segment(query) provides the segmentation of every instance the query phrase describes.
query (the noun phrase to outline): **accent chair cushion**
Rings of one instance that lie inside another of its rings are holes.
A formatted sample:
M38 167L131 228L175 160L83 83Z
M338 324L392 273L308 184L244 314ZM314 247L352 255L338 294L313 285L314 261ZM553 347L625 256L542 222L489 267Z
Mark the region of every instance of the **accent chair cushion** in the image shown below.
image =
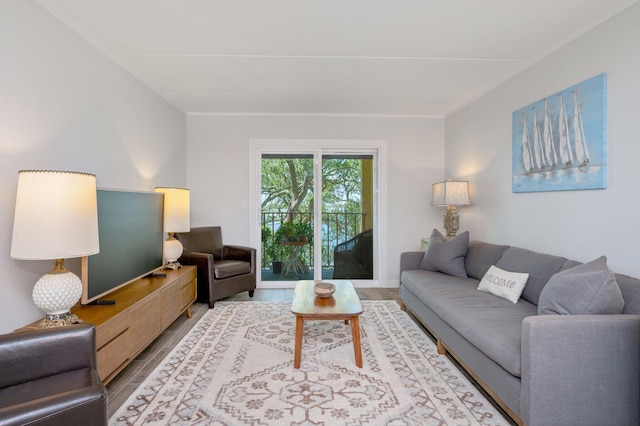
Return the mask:
M251 266L250 262L243 261L229 260L221 260L215 262L213 266L214 270L215 278L219 280L239 275L247 274L251 273Z
M528 273L509 272L492 265L482 279L477 289L487 292L510 301L513 303L517 303L526 285L529 275Z
M437 272L441 272L450 275L458 277L467 277L465 266L465 256L467 252L469 243L469 235L468 231L463 232L452 239L448 240L436 229L434 229L430 238L429 245L420 264L420 269Z
M620 289L615 279L615 275L607 266L606 257L604 256L589 262L554 274L541 292L538 307L538 314L575 314L579 315L594 314L621 314L624 307L624 300Z

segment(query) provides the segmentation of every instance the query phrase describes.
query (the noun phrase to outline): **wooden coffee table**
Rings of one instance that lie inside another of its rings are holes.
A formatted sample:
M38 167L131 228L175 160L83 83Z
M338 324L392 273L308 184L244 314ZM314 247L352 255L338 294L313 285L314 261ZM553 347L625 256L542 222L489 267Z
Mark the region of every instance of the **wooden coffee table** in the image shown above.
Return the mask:
M294 368L299 369L301 361L302 342L305 320L342 320L351 325L352 336L356 363L357 367L362 368L362 359L359 316L363 311L359 298L351 282L346 280L323 280L323 282L330 282L336 286L336 290L331 298L318 298L314 292L315 280L303 280L297 282L291 310L296 317L296 328L294 362Z

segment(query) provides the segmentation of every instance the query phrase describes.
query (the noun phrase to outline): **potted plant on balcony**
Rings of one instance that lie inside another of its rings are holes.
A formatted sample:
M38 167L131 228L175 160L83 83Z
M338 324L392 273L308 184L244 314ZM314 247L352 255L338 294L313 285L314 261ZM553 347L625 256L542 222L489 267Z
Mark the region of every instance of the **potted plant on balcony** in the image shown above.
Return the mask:
M313 241L313 228L311 223L305 222L294 222L295 233L299 239L298 241L302 241L310 243Z
M280 243L280 237L277 233L273 233L269 226L262 226L262 251L264 258L264 264L268 264L271 263L272 267L272 272L279 275L282 271L283 260L286 255L285 248Z
M280 226L276 231L274 235L274 239L278 241L287 242L292 242L299 241L299 236L297 231L296 226L293 222L283 222Z
M277 231L275 232L274 236L277 241L290 242L311 242L313 239L313 228L311 224L307 222L286 222L281 224Z
M281 249L285 250L283 254L285 255L293 256L295 252L297 254L298 264L303 266L302 272L307 274L308 270L304 253L300 249L303 244L295 244L296 247L288 243L311 243L313 239L313 225L307 222L286 222L281 224L274 234L274 240L279 245Z
M286 252L285 247L280 244L280 240L275 237L274 235L266 249L267 255L271 260L272 264L272 270L274 274L278 274L282 273L283 260L286 256Z

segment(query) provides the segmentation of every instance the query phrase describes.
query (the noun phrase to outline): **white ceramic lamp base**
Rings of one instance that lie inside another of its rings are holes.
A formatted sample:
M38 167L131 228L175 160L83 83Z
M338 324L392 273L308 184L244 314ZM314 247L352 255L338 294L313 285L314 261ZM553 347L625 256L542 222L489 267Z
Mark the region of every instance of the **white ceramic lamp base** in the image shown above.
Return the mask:
M39 328L46 328L69 325L75 323L81 322L78 317L70 313L71 307L75 305L80 298L82 291L82 284L79 278L74 274L63 268L53 270L39 279L33 288L32 297L35 305L46 313L45 319L39 324Z
M175 238L171 233L168 239L164 241L163 246L163 253L165 260L165 269L178 269L182 267L182 266L178 261L183 252L183 246L180 241Z

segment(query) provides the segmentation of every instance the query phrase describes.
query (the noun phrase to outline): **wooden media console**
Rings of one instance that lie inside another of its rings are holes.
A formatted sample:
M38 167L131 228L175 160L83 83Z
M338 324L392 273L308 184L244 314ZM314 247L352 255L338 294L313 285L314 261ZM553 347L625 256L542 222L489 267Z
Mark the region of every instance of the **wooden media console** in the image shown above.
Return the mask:
M150 278L141 278L105 296L105 298L116 302L112 305L77 305L72 308L72 313L77 315L83 322L93 324L96 328L97 368L102 383L108 383L184 312L191 318L191 306L197 295L196 266L185 266L177 270L165 270L161 271L166 277L155 276Z

